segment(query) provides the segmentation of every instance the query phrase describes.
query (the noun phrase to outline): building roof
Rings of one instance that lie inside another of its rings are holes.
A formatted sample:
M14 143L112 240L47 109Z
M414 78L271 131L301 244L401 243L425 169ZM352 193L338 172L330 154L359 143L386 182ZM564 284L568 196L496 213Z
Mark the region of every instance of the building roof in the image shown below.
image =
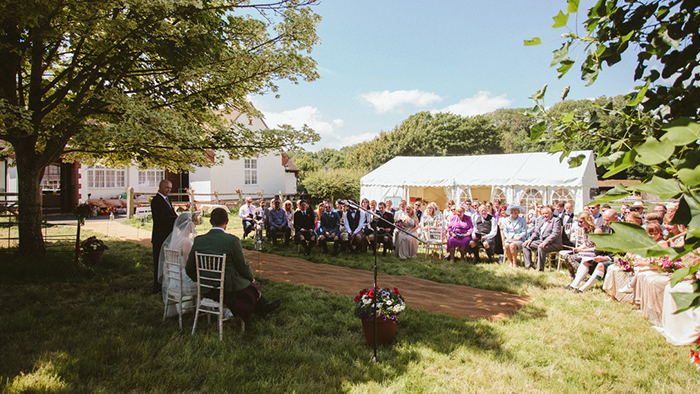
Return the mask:
M429 187L466 186L551 186L572 187L579 186L598 187L592 151L573 151L570 156L584 155L584 159L580 167L570 168L566 160L560 163L560 155L543 152L466 156L416 157L398 156L361 178L361 186L418 186Z
M297 166L293 163L285 152L281 152L282 160L282 164L285 168L286 173L287 172L293 172L296 174L298 174L300 170Z

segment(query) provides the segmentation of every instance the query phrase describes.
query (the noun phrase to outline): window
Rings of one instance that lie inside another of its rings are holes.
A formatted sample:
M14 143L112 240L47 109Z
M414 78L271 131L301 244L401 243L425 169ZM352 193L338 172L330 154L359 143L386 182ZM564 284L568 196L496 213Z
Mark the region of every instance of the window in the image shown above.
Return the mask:
M138 181L140 187L158 187L161 180L165 179L165 174L164 170L156 169L152 169L150 170L139 170L139 183Z
M459 203L465 202L468 200L472 201L471 200L471 195L470 190L468 187L461 192L459 200Z
M50 165L46 167L41 183L42 190L47 191L60 191L60 165Z
M567 203L567 202L572 204L573 207L574 203L574 200L573 200L571 191L569 189L561 188L556 190L552 193L552 197L551 200L553 204L555 204L560 201Z
M244 159L245 176L244 183L246 185L255 185L258 183L257 174L257 159Z
M89 188L126 188L126 169L101 168L97 167L95 168L88 168L87 173L88 177L87 186Z
M526 210L529 209L533 201L539 204L542 202L542 194L537 189L529 188L525 190L520 201L520 205L524 207Z
M504 190L499 188L495 188L493 193L492 202L499 201L502 203L506 203L506 196Z

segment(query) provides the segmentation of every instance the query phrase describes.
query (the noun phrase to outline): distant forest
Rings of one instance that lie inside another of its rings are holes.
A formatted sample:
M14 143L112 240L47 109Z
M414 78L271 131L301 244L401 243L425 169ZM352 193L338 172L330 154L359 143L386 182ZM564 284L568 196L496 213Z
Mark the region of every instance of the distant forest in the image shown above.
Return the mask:
M342 148L338 150L326 148L317 152L298 151L289 153L290 158L300 169L298 188L300 192L315 195L330 195L329 190L345 189L342 195L359 195L359 178L397 156L455 156L508 153L539 152L550 151L550 147L559 142L555 133L547 133L536 142L530 140L530 128L537 122L526 114L529 108L500 109L488 114L468 117L447 113L420 112L410 116L391 131L382 132L373 140ZM625 104L622 95L611 98L600 97L593 100L561 101L551 108L553 115L563 115L570 112L587 113L589 117L596 116L604 129L604 135L613 138L624 135L626 131L624 119L602 110L612 104L618 108ZM595 150L598 145L608 142L601 137L587 137L574 141L570 148L574 150ZM641 179L650 174L640 166L634 166L613 177L619 179ZM605 171L599 166L597 174L602 175Z

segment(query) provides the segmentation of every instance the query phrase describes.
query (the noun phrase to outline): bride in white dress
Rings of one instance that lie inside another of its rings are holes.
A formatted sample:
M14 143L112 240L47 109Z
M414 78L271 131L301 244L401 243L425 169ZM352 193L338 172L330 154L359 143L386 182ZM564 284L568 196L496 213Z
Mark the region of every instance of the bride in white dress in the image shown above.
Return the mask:
M181 250L182 292L183 296L197 295L197 283L190 278L186 273L184 264L189 254L193 244L193 236L197 234L195 227L198 222L196 215L194 217L189 213L182 213L177 218L173 226L173 230L170 235L164 242L161 250L159 262L158 273L159 280L162 284L162 292L164 304L171 285L168 277L165 273L165 248L172 249ZM175 305L171 305L167 312L167 316L173 316L177 315L177 310Z

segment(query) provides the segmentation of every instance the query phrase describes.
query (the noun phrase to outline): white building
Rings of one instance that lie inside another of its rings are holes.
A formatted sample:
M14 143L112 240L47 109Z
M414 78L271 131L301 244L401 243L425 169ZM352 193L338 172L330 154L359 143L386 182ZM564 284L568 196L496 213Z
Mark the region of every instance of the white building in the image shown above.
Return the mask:
M108 199L123 196L129 187L133 187L136 194L155 194L160 180L168 178L173 184L172 193L185 193L188 188L194 190L196 201L210 201L215 198L210 195L216 192L225 195L218 198L222 200L230 200L237 199L237 188L244 195L251 195L261 191L265 197L281 194L288 195L297 193L296 181L299 170L283 151L236 160L230 160L225 153L219 153L225 156L222 164L215 165L210 168L200 167L189 173L177 174L162 170L140 170L136 168L96 168L83 166L79 169L80 179L79 195L81 200L94 199ZM263 119L250 117L239 111L235 111L225 117L241 124L254 131L268 128Z

